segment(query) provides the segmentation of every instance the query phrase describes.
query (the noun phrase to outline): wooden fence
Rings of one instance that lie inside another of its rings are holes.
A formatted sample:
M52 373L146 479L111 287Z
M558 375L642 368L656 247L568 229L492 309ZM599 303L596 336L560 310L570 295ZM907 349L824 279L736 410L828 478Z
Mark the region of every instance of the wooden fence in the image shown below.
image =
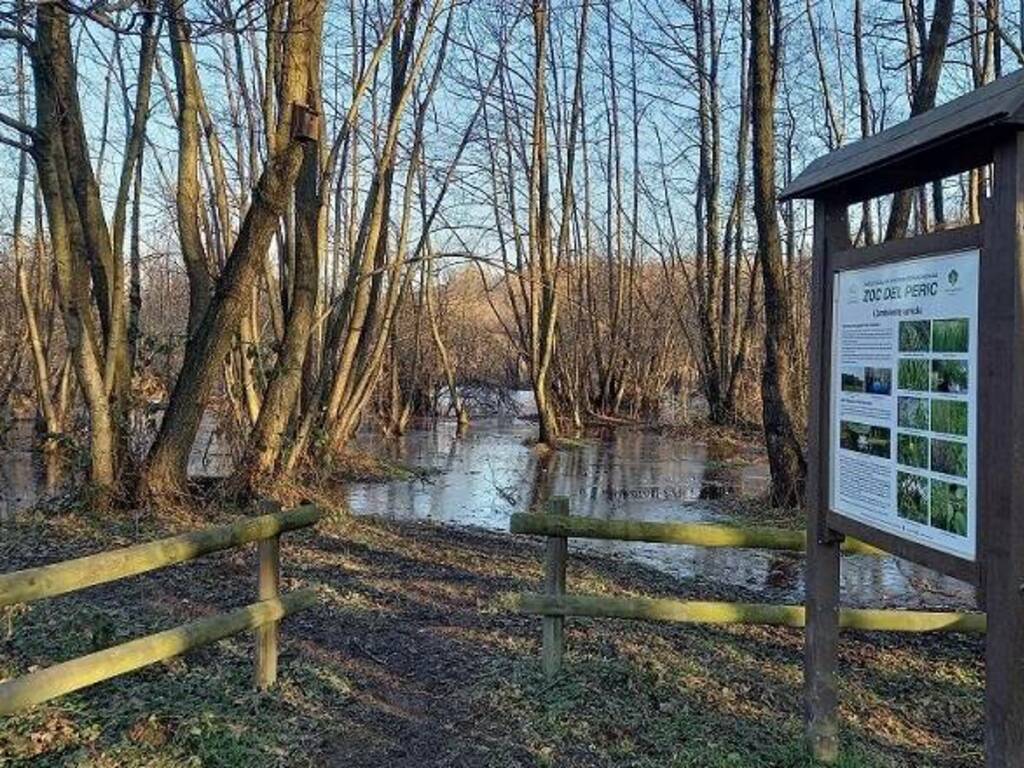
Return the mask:
M805 611L803 606L574 595L566 595L566 570L569 538L580 538L687 545L691 546L746 548L799 552L806 551L805 532L763 527L744 528L724 525L612 520L570 516L567 498L554 498L549 503L549 513L514 514L510 520L511 533L547 536L543 594L519 594L515 607L522 613L542 616L543 647L542 658L545 673L550 676L560 671L565 650L564 619L571 616L630 619L707 624L753 624L804 627ZM840 609L840 626L848 629L901 632L952 632L983 633L986 629L986 616L982 613L935 612L902 610ZM887 553L849 537L841 547L844 553L877 556Z
M6 715L178 655L251 629L256 630L255 681L259 689L266 689L276 683L279 621L284 617L314 604L316 597L313 589L302 589L280 595L280 535L316 524L322 512L310 504L283 511L275 502L261 502L262 515L230 524L35 568L0 575L0 607L49 598L190 561L207 554L258 542L258 602L229 612L202 619L49 667L0 684L0 715Z

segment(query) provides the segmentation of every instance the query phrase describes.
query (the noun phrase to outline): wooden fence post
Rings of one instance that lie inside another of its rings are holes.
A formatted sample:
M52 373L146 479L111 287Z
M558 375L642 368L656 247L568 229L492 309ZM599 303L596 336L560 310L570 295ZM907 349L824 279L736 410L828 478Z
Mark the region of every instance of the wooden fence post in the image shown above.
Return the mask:
M255 677L256 687L260 690L267 690L276 683L277 673L279 622L273 621L256 629ZM279 597L280 587L280 536L276 535L258 542L258 598L262 601ZM269 501L260 502L261 514L270 514L280 511L281 507L280 503Z
M545 675L549 678L555 677L561 669L565 649L564 618L560 616L545 616L542 620L542 664ZM551 597L564 597L566 584L567 537L549 537L547 541L545 561L545 593ZM548 513L558 515L570 515L569 499L565 497L553 497L548 502Z

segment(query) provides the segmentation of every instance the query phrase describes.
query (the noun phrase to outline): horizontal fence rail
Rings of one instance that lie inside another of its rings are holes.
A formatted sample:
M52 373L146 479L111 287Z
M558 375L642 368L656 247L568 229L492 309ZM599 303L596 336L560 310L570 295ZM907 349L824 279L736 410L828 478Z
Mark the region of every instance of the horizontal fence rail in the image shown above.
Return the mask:
M77 559L0 575L0 607L53 597L159 569L194 559L213 552L234 548L252 542L272 538L286 532L315 524L323 514L313 505L303 505L293 509L248 519L235 523L87 556Z
M564 620L570 616L720 625L735 624L805 627L806 611L803 605L686 601L658 598L568 595L565 588L568 538L578 538L670 544L710 548L740 548L803 552L808 548L805 531L766 527L745 527L716 524L645 521L580 517L569 514L567 497L550 498L545 512L515 513L510 518L510 533L548 537L544 568L544 592L514 595L512 604L519 613L542 616L542 668L549 678L560 672L565 652ZM856 630L915 633L936 632L986 633L987 614L974 612L962 613L872 609L838 609L840 628ZM843 553L878 556L891 554L848 536L841 545Z
M0 715L7 715L29 706L46 702L60 696L173 657L251 629L262 627L315 604L317 592L309 588L294 591L282 597L258 602L230 612L199 620L46 668L5 683L0 683Z
M516 608L522 613L532 615L570 617L613 618L700 624L749 624L803 627L805 623L804 606L743 603L688 601L652 598L593 596L570 596L552 597L540 594L524 594L516 597ZM978 634L986 632L986 615L982 613L960 613L870 609L840 609L840 626L844 629L913 633L926 632L958 632Z
M510 529L512 533L568 538L580 538L674 544L713 548L750 548L783 551L802 552L806 550L806 534L802 531L768 527L743 527L715 524L639 521L616 519L605 519L564 515L528 513L518 513L511 516ZM887 555L884 551L855 539L847 538L841 548L844 553L876 556Z
M261 502L262 509L275 511L235 523L96 554L72 560L0 575L0 607L53 597L171 566L211 553L258 542L258 602L231 611L198 620L55 665L0 684L0 715L5 715L167 659L248 630L256 630L255 677L256 687L266 690L276 682L279 620L316 602L316 591L307 588L280 595L280 534L316 524L323 514L311 503L282 512L277 502Z

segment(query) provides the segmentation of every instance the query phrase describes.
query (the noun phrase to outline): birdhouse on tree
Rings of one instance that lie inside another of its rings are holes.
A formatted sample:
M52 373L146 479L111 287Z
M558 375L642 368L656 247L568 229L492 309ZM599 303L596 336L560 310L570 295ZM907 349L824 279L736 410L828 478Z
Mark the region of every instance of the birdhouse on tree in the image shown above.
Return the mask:
M292 137L300 141L308 141L315 142L319 140L320 118L320 113L308 105L296 102L292 106L292 116L291 129Z

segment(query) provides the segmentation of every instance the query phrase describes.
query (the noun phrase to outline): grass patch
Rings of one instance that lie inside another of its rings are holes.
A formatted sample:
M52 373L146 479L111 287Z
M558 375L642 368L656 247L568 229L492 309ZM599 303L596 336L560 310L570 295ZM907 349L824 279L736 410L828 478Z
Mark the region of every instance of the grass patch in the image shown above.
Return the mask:
M355 482L366 483L385 482L423 478L438 474L439 470L432 468L417 467L400 463L375 455L359 451L350 450L333 457L328 464L318 469L309 469L308 473L310 481L328 484Z
M241 636L0 720L0 762L5 766L88 766L96 768L318 766L564 766L571 768L812 768L802 746L801 667L803 636L799 630L752 627L695 627L606 620L569 620L567 668L552 684L539 671L540 621L511 613L501 597L539 588L544 544L528 538L369 519L330 518L316 528L283 537L284 587L316 586L321 603L283 622L279 687L265 695L252 690L252 638ZM982 722L982 640L955 636L909 637L848 633L841 639L843 768L968 768L977 764ZM0 675L9 676L253 600L254 562L251 550L216 554L186 565L38 603L14 616L12 638L0 643ZM14 570L181 530L157 518L142 518L138 530L70 515L24 518L4 528L0 541L1 570ZM696 579L679 579L624 560L572 553L569 590L578 593L751 601L765 596ZM232 516L214 508L197 514L209 524L228 522Z

